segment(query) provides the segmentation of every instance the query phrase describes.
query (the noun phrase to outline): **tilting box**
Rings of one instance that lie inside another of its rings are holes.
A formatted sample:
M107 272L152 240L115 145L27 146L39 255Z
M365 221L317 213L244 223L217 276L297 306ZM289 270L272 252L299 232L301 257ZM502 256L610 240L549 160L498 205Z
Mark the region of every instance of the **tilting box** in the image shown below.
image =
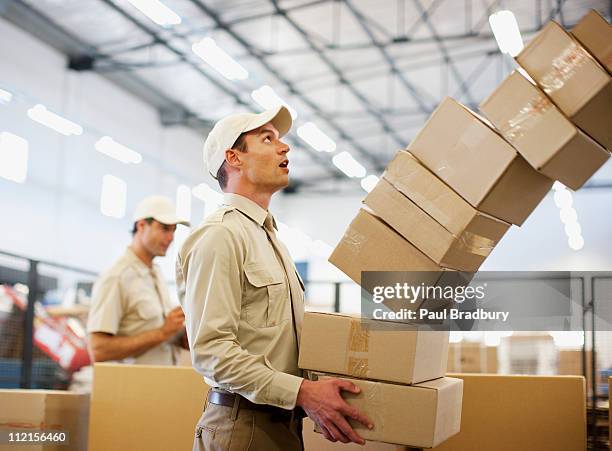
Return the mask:
M521 225L535 208L551 188L553 181L535 170L516 150L481 117L456 101L447 96L433 113L425 125L408 147L409 151L425 166L478 210L513 224Z
M480 106L481 111L532 166L550 178L556 180L575 190L581 187L608 159L610 155L607 151L570 121L550 100L544 92L515 70Z
M379 182L363 201L378 216L435 262L441 266L462 271L477 271L510 226L510 224L477 210L420 163L416 158L406 151L400 151L390 163Z
M572 35L580 42L612 75L612 26L596 10L592 10L581 19L571 31Z
M558 24L551 21L535 36L516 58L517 61L552 100L559 109L584 131L608 150L612 150L612 77L582 46L578 41Z

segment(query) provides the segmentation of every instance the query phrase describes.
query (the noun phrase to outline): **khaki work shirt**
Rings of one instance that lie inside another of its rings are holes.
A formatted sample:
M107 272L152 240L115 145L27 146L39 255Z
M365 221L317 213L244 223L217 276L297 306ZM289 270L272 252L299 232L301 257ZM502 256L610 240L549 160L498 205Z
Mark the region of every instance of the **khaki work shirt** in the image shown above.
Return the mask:
M88 332L103 332L120 336L134 336L163 326L166 314L176 306L171 302L166 284L157 265L150 268L128 247L123 256L94 283L87 325ZM122 359L122 363L162 365L175 365L177 349L171 344L166 342L149 350L138 356Z
M303 374L298 367L298 345L303 317L304 287L286 248L275 238L272 242L266 229L276 228L273 217L253 201L237 194L225 194L223 206L205 219L202 225L188 237L179 253L177 261L177 283L179 298L186 316L186 325L194 368L201 373L209 386L237 393L256 403L267 404L287 409L294 409ZM273 242L281 253L276 252Z

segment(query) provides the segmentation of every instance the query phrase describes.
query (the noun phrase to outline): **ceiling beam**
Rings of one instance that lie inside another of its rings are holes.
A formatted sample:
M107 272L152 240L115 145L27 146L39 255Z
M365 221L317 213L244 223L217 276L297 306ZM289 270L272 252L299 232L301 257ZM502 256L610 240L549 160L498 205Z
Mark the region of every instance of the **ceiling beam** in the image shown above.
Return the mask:
M285 86L290 93L298 98L307 105L319 116L326 121L327 125L338 133L341 139L347 142L363 156L368 159L368 162L378 171L382 171L384 167L383 163L375 156L359 143L337 123L332 116L328 114L314 102L298 89L292 82L269 65L264 55L259 54L254 50L249 42L224 22L216 12L202 1L198 0L189 0L195 5L205 14L214 21L218 28L222 29L238 42L252 57L256 58L263 67L281 83ZM344 178L345 174L337 170ZM327 167L331 166L327 159Z
M0 3L0 15L10 22L51 46L69 59L74 56L81 55L87 55L94 58L105 57L96 48L84 42L72 33L64 29L37 10L20 0L9 1L3 0ZM183 124L196 129L200 132L210 130L211 125L208 121L204 121L196 115L143 80L129 73L106 73L100 75L157 109L161 123L165 115L171 113L184 119Z

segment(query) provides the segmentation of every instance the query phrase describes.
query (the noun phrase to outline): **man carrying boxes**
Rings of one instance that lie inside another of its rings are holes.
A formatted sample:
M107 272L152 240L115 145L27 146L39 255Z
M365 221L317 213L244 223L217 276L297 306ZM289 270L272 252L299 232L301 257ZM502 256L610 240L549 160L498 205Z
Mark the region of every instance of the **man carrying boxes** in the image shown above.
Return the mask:
M298 347L303 319L303 284L285 246L275 236L276 223L268 209L272 194L288 185L288 146L280 140L292 125L291 115L284 106L258 114L237 114L224 118L215 125L205 142L205 156L209 171L224 192L224 206L214 213L185 241L177 260L177 285L184 310L193 365L211 388L206 408L197 426L193 450L223 450L231 448L271 451L301 450L303 446L301 432L302 409L321 428L328 439L334 441L365 443L344 418L349 417L371 428L371 421L356 408L346 403L339 394L344 391L357 395L361 390L351 381L333 378L316 382L303 379L298 363Z

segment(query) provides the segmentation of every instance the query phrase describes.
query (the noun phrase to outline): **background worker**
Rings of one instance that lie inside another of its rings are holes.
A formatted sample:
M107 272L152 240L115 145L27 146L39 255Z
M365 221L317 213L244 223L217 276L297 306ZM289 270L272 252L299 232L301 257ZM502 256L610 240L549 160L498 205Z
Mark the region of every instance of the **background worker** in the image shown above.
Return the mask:
M136 208L132 233L133 240L124 253L94 284L87 326L90 352L93 361L121 361L125 363L167 365L175 365L177 360L177 345L188 348L184 331L184 315L181 308L172 302L160 269L153 261L157 257L164 256L173 240L177 224L189 226L188 222L177 218L174 205L170 199L160 196L151 196L141 201Z

